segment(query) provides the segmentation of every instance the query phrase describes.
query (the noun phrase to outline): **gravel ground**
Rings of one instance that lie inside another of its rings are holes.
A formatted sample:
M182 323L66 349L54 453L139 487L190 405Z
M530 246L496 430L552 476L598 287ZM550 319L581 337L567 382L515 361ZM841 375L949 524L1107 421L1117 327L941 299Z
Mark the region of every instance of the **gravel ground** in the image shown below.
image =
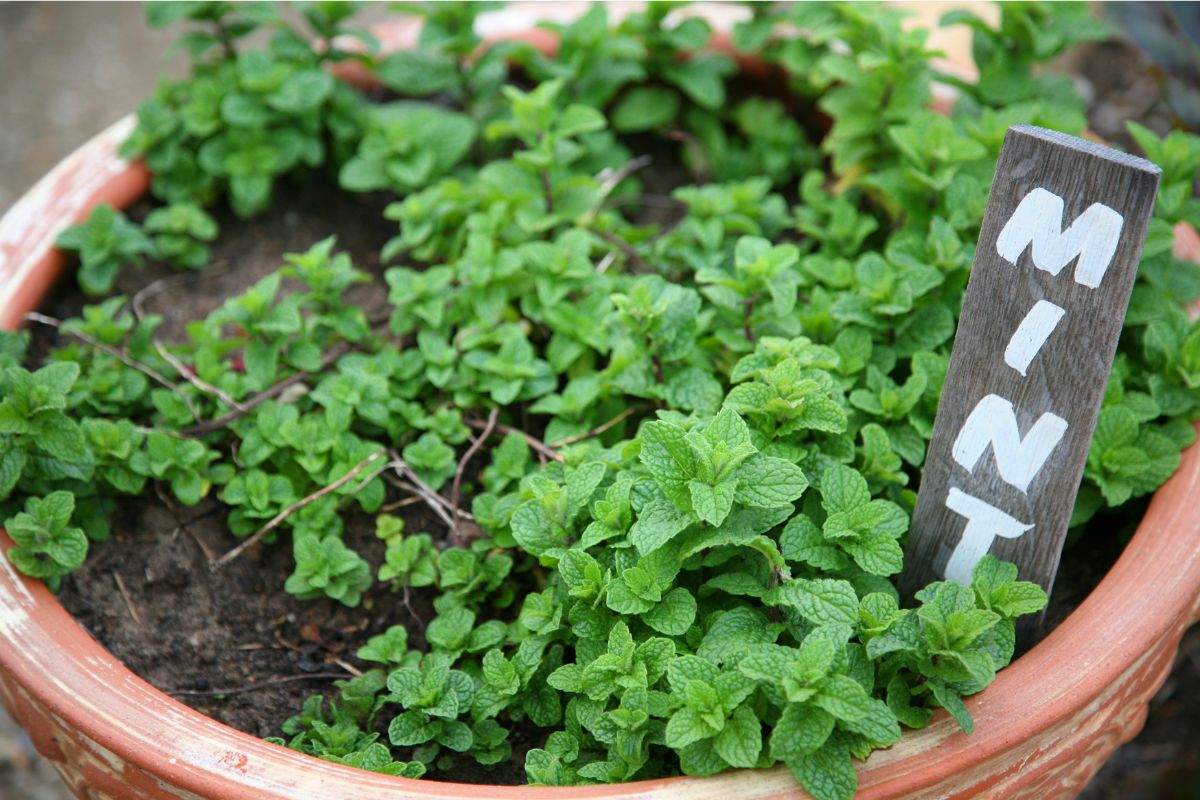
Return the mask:
M4 2L0 4L0 77L0 108L4 109L4 121L0 128L0 211L5 210L51 166L96 132L135 108L138 101L152 91L157 74L181 70L178 61L166 63L163 56L172 36L144 28L140 3L22 3ZM1163 732L1173 730L1167 723L1195 693L1200 681L1200 629L1194 629L1185 640L1177 666L1151 707L1151 716L1144 734L1121 750L1087 790L1086 797L1143 800L1192 797L1200 777L1200 742L1163 741ZM38 758L22 733L0 709L0 799L5 800L65 800L69 797L53 770ZM1179 759L1181 749L1193 755Z

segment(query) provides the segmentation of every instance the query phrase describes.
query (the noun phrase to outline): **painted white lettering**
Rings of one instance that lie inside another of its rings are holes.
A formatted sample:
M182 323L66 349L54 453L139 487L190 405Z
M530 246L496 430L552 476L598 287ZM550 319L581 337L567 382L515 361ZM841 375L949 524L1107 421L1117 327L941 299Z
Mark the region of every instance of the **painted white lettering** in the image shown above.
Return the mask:
M995 394L989 394L981 399L965 421L954 443L952 452L954 460L971 472L990 444L992 448L1000 476L1006 482L1024 492L1068 429L1066 420L1050 412L1044 413L1034 424L1023 440L1020 435L1014 408L1011 402Z
M946 502L946 507L967 519L960 541L955 547L945 568L945 579L970 586L973 568L988 551L997 536L1010 539L1019 537L1032 528L1032 524L1023 523L984 501L951 487Z
M1074 273L1075 282L1093 288L1099 286L1116 251L1123 225L1123 216L1105 204L1093 203L1066 230L1062 229L1064 206L1062 198L1042 188L1035 188L1024 197L996 240L997 253L1015 266L1022 254L1031 243L1033 262L1037 268L1056 276L1065 266L1078 256L1079 260Z
M1047 300L1039 300L1024 318L1010 339L1004 354L1005 363L1026 377L1029 366L1065 314L1065 309Z

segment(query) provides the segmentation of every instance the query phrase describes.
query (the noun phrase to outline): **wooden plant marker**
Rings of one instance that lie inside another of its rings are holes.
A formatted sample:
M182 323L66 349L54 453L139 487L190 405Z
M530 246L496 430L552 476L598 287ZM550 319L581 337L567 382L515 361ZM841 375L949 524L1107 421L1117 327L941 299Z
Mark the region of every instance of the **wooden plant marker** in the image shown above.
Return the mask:
M933 579L969 583L973 566L987 553L1017 564L1021 577L1051 590L1136 273L1162 170L1152 163L1082 139L1028 125L1009 128L999 158L925 465L900 584L906 598ZM1018 627L1018 638L1025 648L1034 642L1042 619L1025 618Z

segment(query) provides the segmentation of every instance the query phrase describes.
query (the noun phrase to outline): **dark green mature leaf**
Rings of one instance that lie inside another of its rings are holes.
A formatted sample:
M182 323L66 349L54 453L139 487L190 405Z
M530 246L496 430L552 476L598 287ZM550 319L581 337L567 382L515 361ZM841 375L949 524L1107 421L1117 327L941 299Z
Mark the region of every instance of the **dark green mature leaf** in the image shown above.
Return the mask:
M613 112L613 126L617 131L625 133L650 130L664 127L674 121L680 106L680 100L677 93L662 87L640 87L632 90L619 101Z

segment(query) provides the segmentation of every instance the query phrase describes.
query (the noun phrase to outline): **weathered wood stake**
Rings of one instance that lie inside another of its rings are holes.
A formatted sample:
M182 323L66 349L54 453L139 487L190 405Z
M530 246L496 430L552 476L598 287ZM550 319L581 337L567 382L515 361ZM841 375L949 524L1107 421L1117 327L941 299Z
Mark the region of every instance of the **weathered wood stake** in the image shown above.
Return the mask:
M1085 140L1023 124L1008 130L998 162L923 473L900 589L907 597L933 579L969 583L972 568L986 552L1018 565L1022 579L1034 581L1050 592L1136 273L1161 171L1155 164ZM1041 618L1019 625L1019 641L1026 647L1035 641Z

